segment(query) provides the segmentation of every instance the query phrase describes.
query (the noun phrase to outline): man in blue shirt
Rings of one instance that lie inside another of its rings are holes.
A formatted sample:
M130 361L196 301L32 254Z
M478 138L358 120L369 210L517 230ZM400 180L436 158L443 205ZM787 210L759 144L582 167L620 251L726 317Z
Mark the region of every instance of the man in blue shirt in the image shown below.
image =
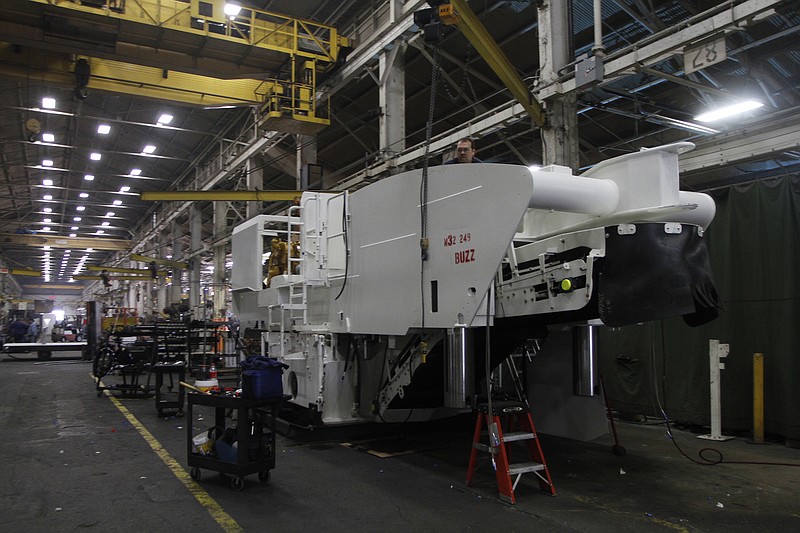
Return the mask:
M479 158L475 157L476 149L474 140L470 138L466 137L458 140L456 148L456 157L445 162L445 164L477 163L484 163Z

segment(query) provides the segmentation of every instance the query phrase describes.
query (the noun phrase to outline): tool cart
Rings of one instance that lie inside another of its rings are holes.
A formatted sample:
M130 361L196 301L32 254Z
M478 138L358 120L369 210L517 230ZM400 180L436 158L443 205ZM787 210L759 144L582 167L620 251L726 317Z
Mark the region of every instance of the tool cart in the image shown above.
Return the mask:
M266 399L249 399L229 396L188 393L187 450L191 476L196 481L202 478L201 469L213 470L225 474L231 475L231 487L235 490L242 490L244 486L244 476L257 473L260 481L265 482L270 479L270 470L275 467L275 447L276 419L282 404L289 396L284 395ZM208 450L204 453L196 448L193 438L194 406L208 406L214 408L214 425L208 430L210 439L215 440L215 452ZM235 427L226 427L226 413L230 410L236 410ZM235 434L235 446L223 438Z

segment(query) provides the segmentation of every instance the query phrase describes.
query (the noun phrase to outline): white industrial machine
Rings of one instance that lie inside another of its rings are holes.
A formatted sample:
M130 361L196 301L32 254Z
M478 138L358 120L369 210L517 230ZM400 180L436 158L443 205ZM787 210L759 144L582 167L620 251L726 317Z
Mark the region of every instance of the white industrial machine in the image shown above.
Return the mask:
M318 424L379 420L394 421L430 419L466 408L481 386L474 369L483 368L488 350L493 367L530 339L543 339L550 325L600 323L616 326L681 315L692 325L715 318L718 305L702 234L716 213L713 201L708 195L678 191L678 155L694 145L678 143L620 156L599 164L581 176L574 176L568 168L552 166L534 172L523 166L496 164L444 165L387 177L354 192L328 193L306 192L286 216L260 215L238 226L232 235L234 308L243 329L258 333L263 353L290 365L284 376L284 391ZM265 259L271 250L283 259L278 263Z

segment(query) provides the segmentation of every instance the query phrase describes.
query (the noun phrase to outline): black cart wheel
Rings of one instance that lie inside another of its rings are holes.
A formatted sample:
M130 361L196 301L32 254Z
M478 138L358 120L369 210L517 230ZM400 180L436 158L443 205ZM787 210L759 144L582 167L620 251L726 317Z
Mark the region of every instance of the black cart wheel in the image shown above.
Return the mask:
M191 477L193 480L198 481L202 478L202 474L201 470L197 467L193 467L190 472Z
M263 471L258 473L258 478L260 481L265 483L269 481L271 477L271 475L270 471Z
M93 375L99 379L107 375L111 370L113 365L114 353L113 349L107 346L98 351L93 362Z
M237 476L233 476L231 479L231 488L237 491L241 491L244 487L244 479L241 477Z

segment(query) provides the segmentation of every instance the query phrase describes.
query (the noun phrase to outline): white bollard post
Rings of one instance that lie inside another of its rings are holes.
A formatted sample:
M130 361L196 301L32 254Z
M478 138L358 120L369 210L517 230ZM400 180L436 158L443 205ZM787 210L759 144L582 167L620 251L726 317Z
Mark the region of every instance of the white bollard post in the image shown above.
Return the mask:
M720 381L721 375L720 371L725 368L723 359L729 355L729 344L720 344L718 340L710 338L709 345L710 375L710 405L711 427L711 434L698 436L698 438L703 439L719 441L726 441L734 438L729 436L723 436L721 433L721 386Z

